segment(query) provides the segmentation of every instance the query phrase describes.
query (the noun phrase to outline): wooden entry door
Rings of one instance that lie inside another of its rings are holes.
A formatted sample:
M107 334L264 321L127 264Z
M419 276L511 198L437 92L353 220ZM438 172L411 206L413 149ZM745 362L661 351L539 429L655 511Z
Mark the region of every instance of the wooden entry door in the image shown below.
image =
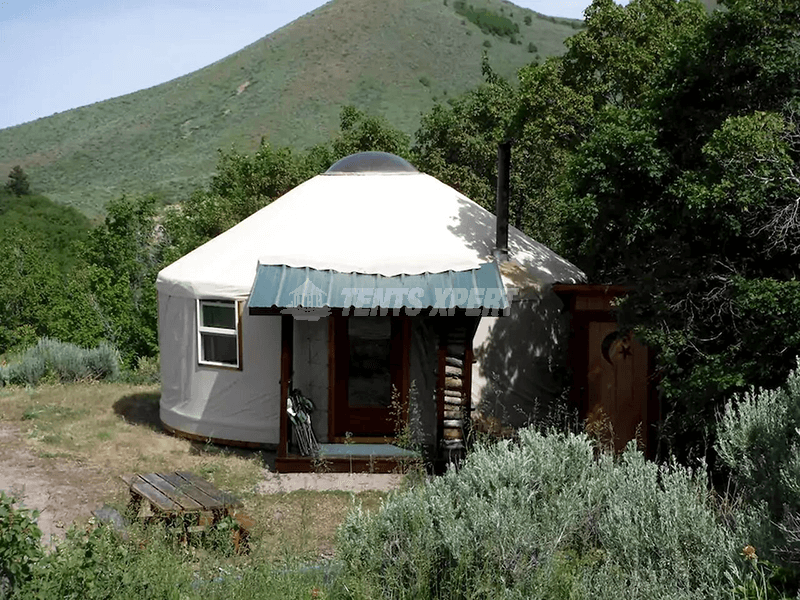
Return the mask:
M398 407L402 414L407 405L408 387L408 358L410 334L410 319L404 316L348 316L334 315L333 322L331 359L332 364L330 438L334 439L344 437L349 433L356 437L394 437L397 427Z
M620 337L615 322L589 321L588 326L587 404L586 409L587 426L604 436L612 436L616 451L621 451L630 440L635 439L646 447L648 440L648 382L649 358L647 348L630 336Z

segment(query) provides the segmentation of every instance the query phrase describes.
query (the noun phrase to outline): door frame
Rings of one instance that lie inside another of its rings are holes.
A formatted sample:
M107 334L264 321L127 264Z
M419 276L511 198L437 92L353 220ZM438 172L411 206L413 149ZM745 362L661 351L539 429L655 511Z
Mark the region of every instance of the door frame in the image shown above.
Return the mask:
M329 382L328 439L335 442L344 440L346 432L352 432L354 441L370 442L391 440L395 435L370 434L369 429L351 421L348 399L349 363L350 350L348 331L348 320L351 316L342 314L342 310L337 310L329 317L329 343L328 348ZM411 318L404 314L391 316L391 337L390 364L392 385L399 391L403 419L407 419L410 381ZM376 414L373 418L385 418L385 409L374 409ZM358 409L362 414L370 409Z

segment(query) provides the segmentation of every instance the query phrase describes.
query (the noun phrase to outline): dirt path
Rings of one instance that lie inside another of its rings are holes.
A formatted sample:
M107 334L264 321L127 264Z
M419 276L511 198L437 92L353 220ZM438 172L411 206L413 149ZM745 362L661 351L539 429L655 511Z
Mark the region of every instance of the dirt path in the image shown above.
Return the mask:
M122 489L122 483L102 470L68 458L43 458L32 452L26 443L23 432L11 424L0 424L0 489L13 496L25 507L39 511L38 524L43 533L43 540L50 541L51 537L62 538L72 523L86 521L91 515L91 511L101 507L105 500ZM367 474L277 474L265 469L263 481L256 488L257 493L266 495L287 493L298 490L321 491L332 490L358 492L373 490L386 492L401 486L402 477L397 475Z
M43 540L49 541L53 535L61 539L72 521L89 518L91 510L99 507L112 488L113 483L97 471L70 460L41 458L33 454L26 445L19 430L10 425L0 425L0 489L14 496L24 507L40 511L38 523L43 533Z

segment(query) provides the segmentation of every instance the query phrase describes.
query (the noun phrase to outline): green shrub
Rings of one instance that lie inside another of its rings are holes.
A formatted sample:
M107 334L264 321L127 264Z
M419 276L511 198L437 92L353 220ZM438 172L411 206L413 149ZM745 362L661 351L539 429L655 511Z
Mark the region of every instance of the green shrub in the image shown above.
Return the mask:
M486 40L483 42L483 46L486 48L491 48L492 45L490 40Z
M538 52L538 47L532 42L531 41L528 45L528 52L530 53L534 53Z
M705 475L675 465L659 466L648 461L631 446L617 462L605 455L595 458L595 447L584 435L562 434L543 435L531 429L521 430L518 444L507 441L479 448L468 456L460 471L452 471L424 486L393 496L376 516L354 510L339 531L339 551L345 566L345 578L367 587L366 595L400 598L526 597L545 598L703 598L727 596L730 580L725 577L740 546L733 533L721 523L710 499Z
M78 529L71 529L57 548L34 566L31 577L19 591L19 597L49 599L74 598L84 600L119 598L181 599L191 592L192 573L182 563L181 558L170 545L168 536L162 534L140 535L126 542L111 527L101 526L87 533Z
M40 544L41 532L36 523L38 512L16 507L15 499L0 491L0 598L10 597L18 588L31 578L34 567L43 555L42 548Z
M135 370L126 374L125 379L128 383L141 384L152 384L160 382L160 355L153 357L138 357Z
M43 379L50 378L59 382L70 382L86 380L116 379L119 375L119 354L111 344L101 343L97 348L85 349L72 344L46 338L40 338L38 343L15 357L11 357L8 365L0 367L0 382L4 384L36 386Z
M477 26L487 35L494 35L500 37L507 36L511 36L519 33L519 26L507 17L482 8L476 9L471 5L467 6L464 0L457 0L454 4L455 12L464 17Z
M764 525L780 524L769 528L767 546L779 549L776 558L800 565L800 441L800 361L797 368L791 372L784 386L773 390L751 390L730 400L718 424L716 450L723 463L728 469L742 496L754 506L763 505L769 513Z
M290 600L317 597L312 591L316 589L320 597L326 597L332 570L302 568L290 563L277 568L265 561L238 563L230 558L230 531L219 531L219 536L202 545L184 546L185 530L178 526L132 524L121 534L108 525L89 530L71 529L55 550L32 564L29 577L25 578L11 597L15 599L60 600L66 599L93 600L165 599L170 600L267 600L271 599ZM215 542L222 542L222 548L215 547Z

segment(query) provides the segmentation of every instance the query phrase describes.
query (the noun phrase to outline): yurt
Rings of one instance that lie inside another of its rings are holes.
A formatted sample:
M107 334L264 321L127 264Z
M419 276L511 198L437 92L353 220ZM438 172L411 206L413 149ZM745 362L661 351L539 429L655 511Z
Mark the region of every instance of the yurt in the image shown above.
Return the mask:
M276 447L280 470L306 470L314 459L297 448L297 408L290 398L296 389L313 402L309 423L321 453L369 468L404 452L394 445L400 422L410 424L416 444L434 457L463 447L472 408L510 426L523 424L533 409L560 390L553 378L553 361L563 361L568 327L561 302L551 290L553 283L580 283L584 277L578 268L500 219L500 240L495 216L458 192L393 154L369 152L348 156L159 272L157 281L162 379L160 415L164 427L186 437L223 443Z

